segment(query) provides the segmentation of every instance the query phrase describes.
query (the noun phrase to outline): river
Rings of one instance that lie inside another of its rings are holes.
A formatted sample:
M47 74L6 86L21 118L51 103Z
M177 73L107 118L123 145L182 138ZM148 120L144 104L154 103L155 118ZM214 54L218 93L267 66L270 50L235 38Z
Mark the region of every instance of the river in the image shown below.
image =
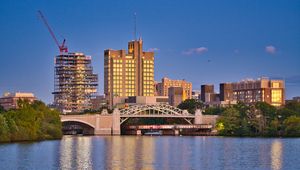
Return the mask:
M35 142L27 142L7 144L0 144L0 169L8 170L13 169L26 169L30 170L37 169L105 169L173 169L209 169L266 170L277 170L281 169L296 170L300 170L300 138L247 138L213 137L194 137L172 136L157 136L153 137L149 136L64 136L62 140Z

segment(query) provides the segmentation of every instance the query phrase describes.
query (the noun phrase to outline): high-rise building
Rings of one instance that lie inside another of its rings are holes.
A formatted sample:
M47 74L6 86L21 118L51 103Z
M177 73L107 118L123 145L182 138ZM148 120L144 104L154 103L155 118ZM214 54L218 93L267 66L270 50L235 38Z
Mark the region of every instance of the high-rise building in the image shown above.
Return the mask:
M54 95L54 104L57 109L64 113L75 112L79 112L83 111L87 109L91 109L92 105L91 100L97 91L98 81L97 74L93 74L93 69L91 63L91 57L87 56L82 53L64 53L55 57L55 88L53 93Z
M215 95L213 94L215 94L214 89L214 85L201 85L201 101L206 102L210 102Z
M268 103L274 106L280 106L285 104L285 84L283 80L271 80L267 78L263 78L256 80L252 80L252 79L240 81L241 82L232 83L233 96L233 100L245 102L243 103L254 103L260 101Z
M220 86L220 91L219 98L220 96L220 101L232 101L233 99L233 91L232 84L230 83L221 83Z
M138 40L133 40L128 43L128 53L124 50L114 50L108 49L104 51L104 91L107 98L110 106L113 106L113 98L116 97L141 96L154 96L154 52L143 52L143 43L142 38Z
M15 93L5 93L0 99L0 105L6 110L13 109L17 109L18 107L18 101L21 100L25 100L29 102L30 103L35 102L33 101L37 100L34 95L35 94L29 93L24 93L19 92Z
M158 83L157 84L157 94L160 96L168 96L168 89L171 87L182 87L183 91L183 100L187 99L191 99L192 97L192 83L184 80L174 80L164 77L163 79L162 77L162 82Z

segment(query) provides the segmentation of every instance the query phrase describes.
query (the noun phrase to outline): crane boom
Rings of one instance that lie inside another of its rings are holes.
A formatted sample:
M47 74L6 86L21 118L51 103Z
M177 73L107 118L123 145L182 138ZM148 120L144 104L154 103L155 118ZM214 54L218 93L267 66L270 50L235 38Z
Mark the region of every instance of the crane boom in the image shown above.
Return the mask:
M44 17L43 13L39 10L38 9L38 14L43 22L47 28L52 37L59 49L60 53L68 52L68 49L65 45L65 41L66 41L65 39L63 40L62 45L60 45L53 31L48 23L46 18Z

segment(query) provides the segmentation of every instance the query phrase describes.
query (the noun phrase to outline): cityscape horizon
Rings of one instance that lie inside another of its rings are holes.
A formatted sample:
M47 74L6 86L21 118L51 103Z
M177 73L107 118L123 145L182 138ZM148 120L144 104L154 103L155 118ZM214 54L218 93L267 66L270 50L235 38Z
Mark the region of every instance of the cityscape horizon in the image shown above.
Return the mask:
M160 7L153 6L156 10L160 11L160 15L165 16L160 19L149 20L149 17L157 17L157 14L147 12L135 7L129 7L129 11L124 7L119 6L120 11L126 11L126 15L113 14L105 15L96 13L96 8L91 8L87 15L81 15L77 11L73 17L67 9L66 15L57 15L63 12L62 8L54 9L48 3L34 4L30 2L23 2L16 6L12 3L3 4L3 15L10 17L10 19L25 20L20 22L9 22L2 28L1 32L7 41L3 45L4 62L8 63L1 68L1 72L10 72L9 76L1 73L1 80L5 80L0 87L0 93L9 92L32 92L40 99L48 104L53 102L53 59L59 52L36 14L38 9L43 9L55 33L60 37L66 37L68 46L71 52L79 51L92 56L92 64L99 77L98 84L98 94L104 94L103 65L104 49L123 49L127 41L134 39L134 13L137 13L137 35L143 37L145 44L144 51L153 51L155 55L155 76L154 80L158 81L165 77L176 79L184 79L193 83L193 90L200 90L201 84L213 84L217 87L219 83L228 82L236 82L244 79L266 77L273 79L279 78L286 81L286 100L300 95L300 71L296 64L299 60L299 39L294 35L299 35L300 22L296 22L297 15L286 14L285 9L297 13L296 9L291 5L279 3L270 8L267 2L259 4L253 3L249 8L244 7L247 3L238 2L245 11L253 10L253 14L244 17L237 17L233 20L225 17L232 16L235 12L230 10L233 4L229 3L216 15L198 16L193 13L199 10L193 7L189 11L186 5L182 9L188 13L177 15L179 21L169 18L172 13L166 13L161 10L164 5L169 5L173 9L178 9L179 2L173 4L162 3ZM82 25L91 25L97 28L90 31L84 31L79 27L73 27L74 19L79 18L84 19L90 17L90 13L95 15L92 20L84 21ZM147 29L147 25L161 23L161 21L168 22L173 27L169 28L164 25L160 26L164 33L159 33L159 29ZM286 7L282 13L291 19L287 21L275 12L281 4ZM248 29L245 23L231 27L235 22L239 22L247 18L255 30ZM222 24L223 19L229 23L223 28L208 30L208 26ZM269 16L263 12L265 8L269 9L273 17L279 20L266 20ZM29 23L22 28L9 30L8 26L16 26L25 22ZM103 28L113 28L119 21L125 28L109 30ZM281 34L281 30L291 28L290 24L296 24L292 31ZM27 15L22 16L18 14L8 15L15 10L19 10ZM210 9L216 8L215 3L206 3ZM90 8L92 4L77 3L78 7L82 5ZM186 28L174 27L180 21ZM280 22L284 22L279 30L272 26L278 25ZM208 21L212 19L216 19L213 23L198 22L202 20ZM15 51L11 50L12 43L20 50ZM19 36L22 37L19 42L11 41ZM246 38L251 42L245 43L240 37ZM16 36L7 37L3 33L9 33ZM264 31L271 27L269 34ZM231 37L232 43L225 42ZM100 3L92 2L97 7ZM225 36L225 32L233 36ZM187 27L192 23L194 27ZM15 67L6 67L13 64ZM110 18L115 18L113 23ZM224 14L221 18L218 14ZM197 5L196 1L191 3ZM229 12L226 16L224 12ZM1 18L1 23L5 22ZM169 33L164 31L169 29ZM288 40L287 44L282 44ZM250 35L254 35L252 39Z

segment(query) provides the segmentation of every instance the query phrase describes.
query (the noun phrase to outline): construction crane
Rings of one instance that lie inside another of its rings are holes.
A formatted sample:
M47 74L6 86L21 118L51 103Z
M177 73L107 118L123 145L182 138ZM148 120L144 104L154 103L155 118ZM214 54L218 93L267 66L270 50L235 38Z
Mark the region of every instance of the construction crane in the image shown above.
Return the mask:
M38 14L41 19L47 28L49 32L54 40L59 49L60 53L60 54L65 53L69 52L68 51L68 49L66 45L65 47L66 40L64 39L62 43L61 42L61 46L59 43L53 31L47 21L43 14L40 10L38 10Z

